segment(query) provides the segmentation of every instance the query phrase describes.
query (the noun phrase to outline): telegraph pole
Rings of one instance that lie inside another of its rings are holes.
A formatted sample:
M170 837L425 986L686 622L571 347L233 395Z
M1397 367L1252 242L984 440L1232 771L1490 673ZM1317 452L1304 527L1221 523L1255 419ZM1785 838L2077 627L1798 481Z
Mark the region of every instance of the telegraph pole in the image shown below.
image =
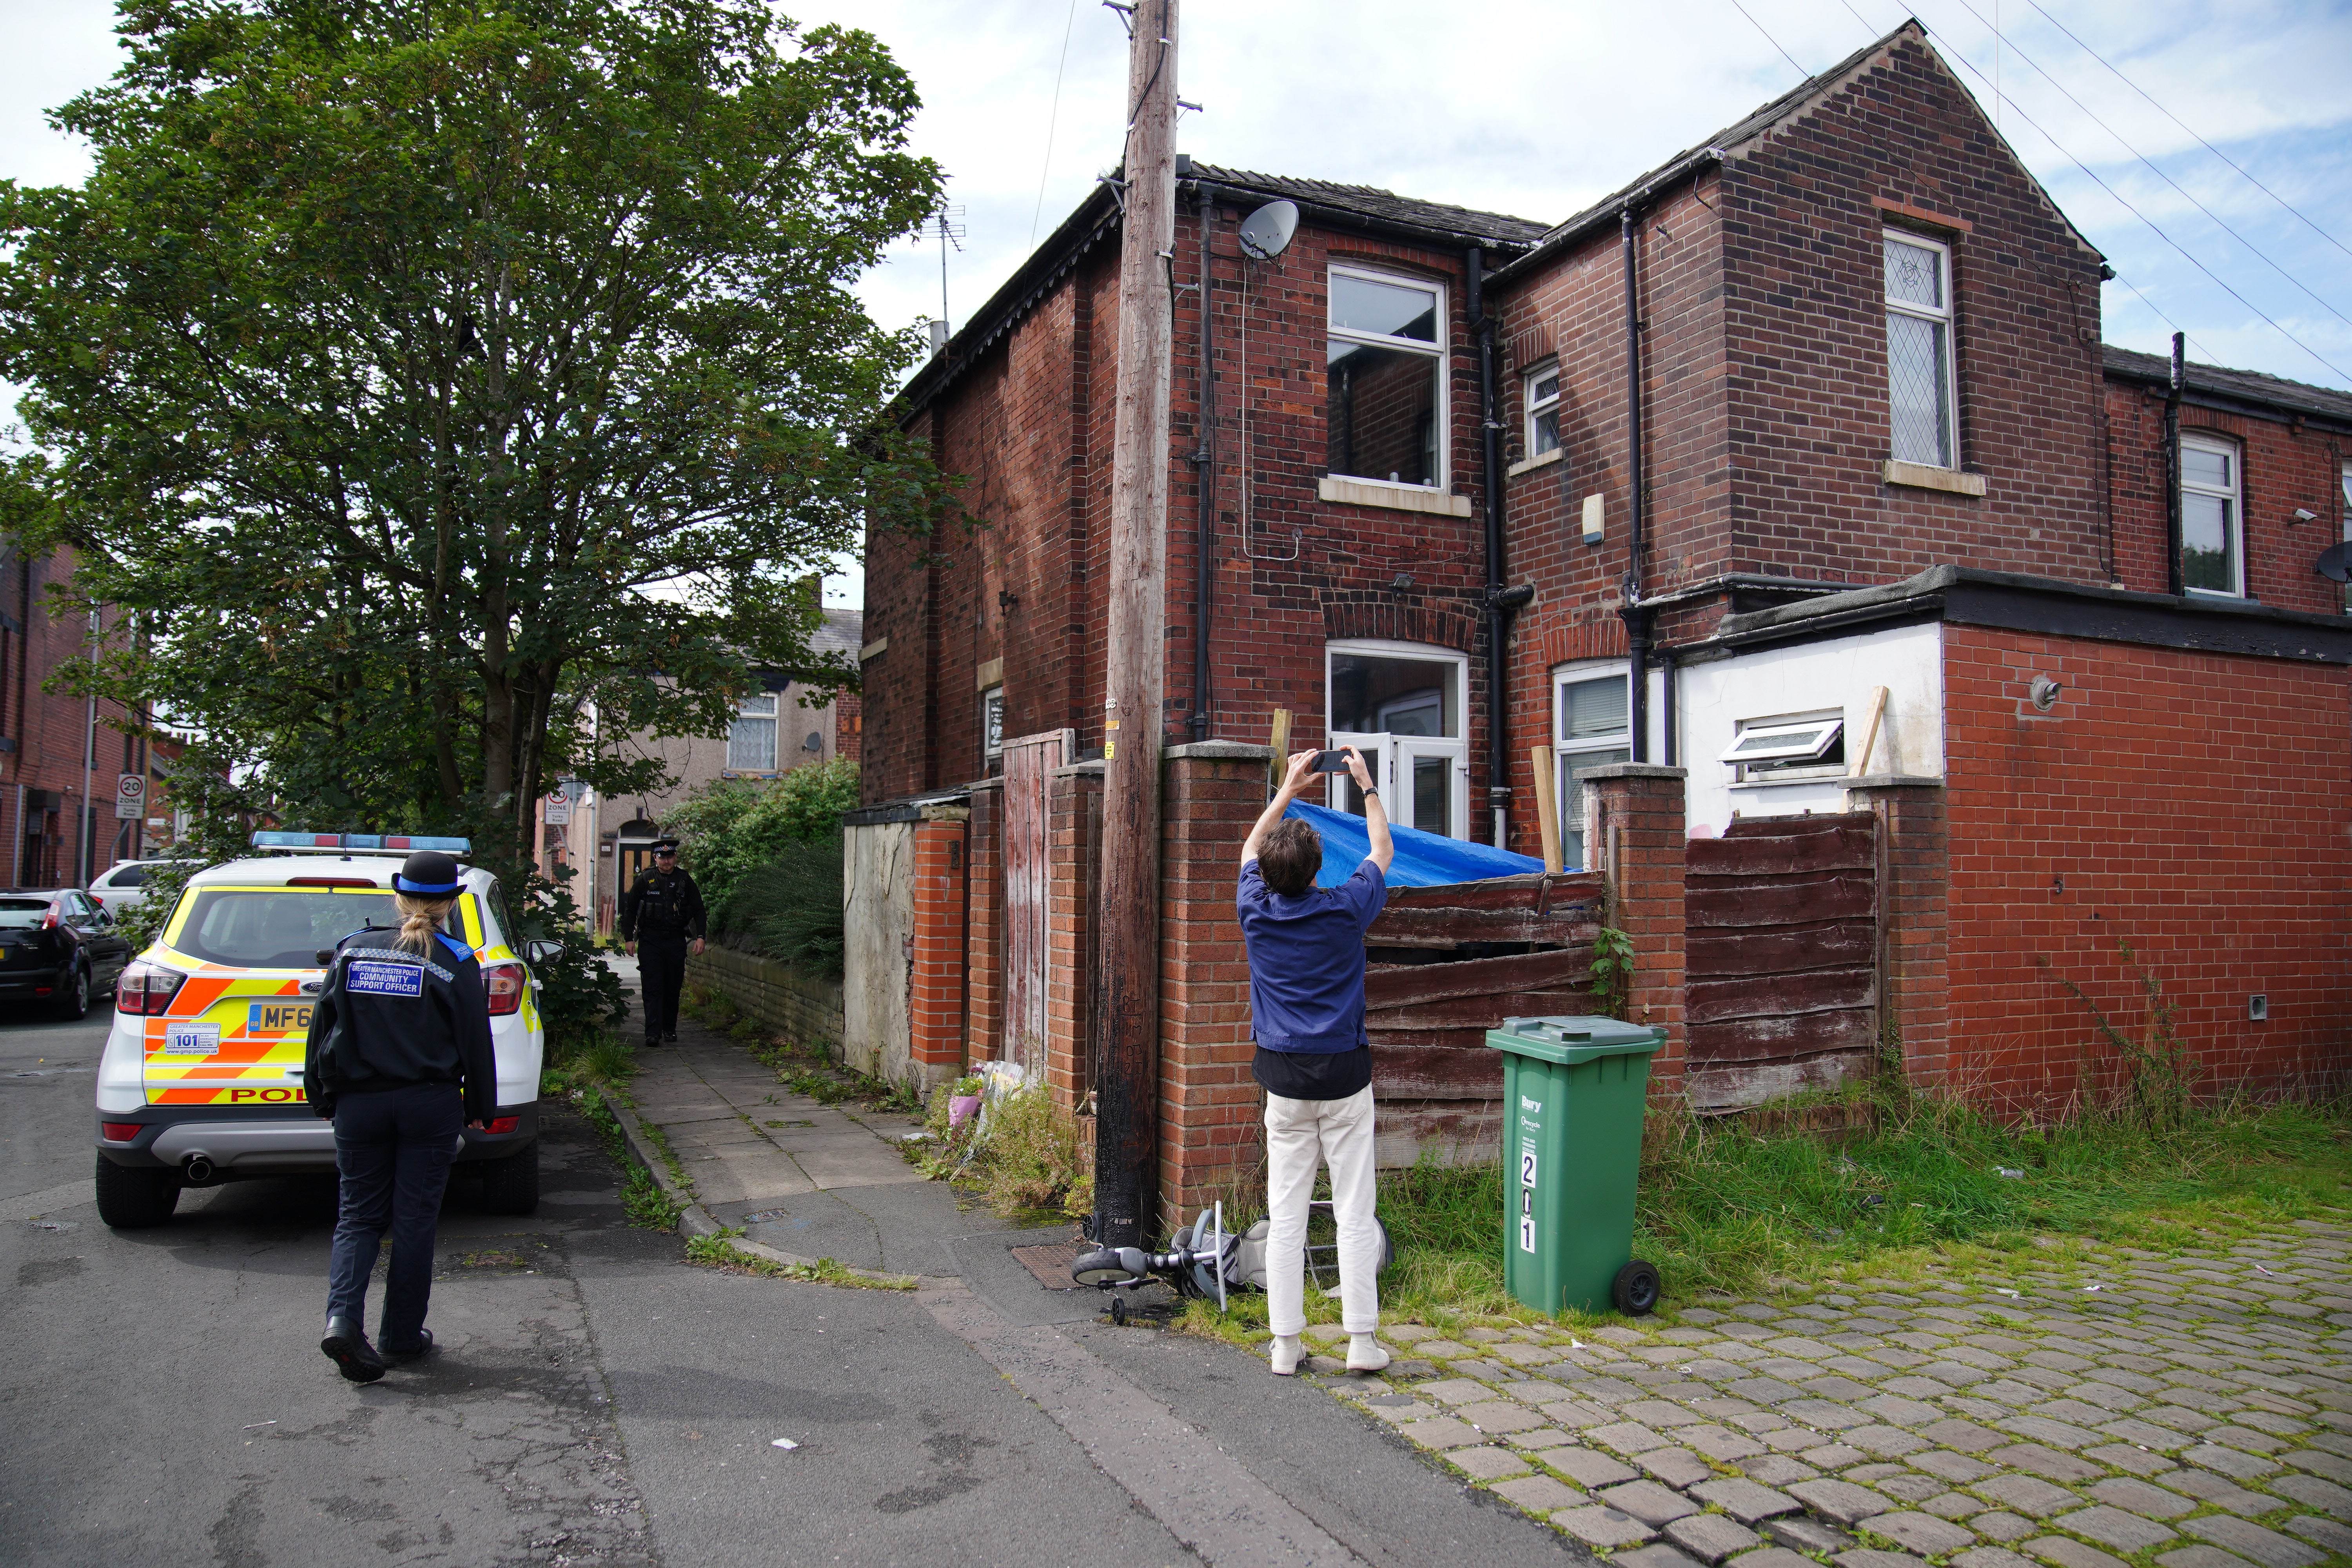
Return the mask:
M1173 133L1177 74L1177 0L1138 0L1132 10L1124 189L1109 563L1104 800L1098 951L1101 1008L1096 1167L1096 1238L1104 1246L1147 1246L1154 1216L1159 1036L1160 755L1164 695L1166 570L1172 317L1170 279L1174 214Z

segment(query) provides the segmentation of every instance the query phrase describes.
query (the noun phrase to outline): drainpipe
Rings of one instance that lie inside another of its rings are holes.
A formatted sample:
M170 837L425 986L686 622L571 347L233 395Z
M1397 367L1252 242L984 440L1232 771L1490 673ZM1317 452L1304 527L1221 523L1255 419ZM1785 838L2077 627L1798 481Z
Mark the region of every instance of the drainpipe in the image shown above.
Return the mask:
M2182 545L2181 460L2179 411L2184 382L2184 333L2173 334L2168 389L2164 414L2164 438L2166 460L2167 592L2178 597L2185 595L2181 561Z
M1642 335L1636 274L1638 219L1631 202L1620 214L1624 283L1624 325L1627 390L1628 468L1630 489L1628 539L1629 564L1622 584L1621 614L1629 636L1629 703L1630 758L1636 763L1649 761L1647 682L1651 615L1642 605L1644 481L1643 440Z
M1486 313L1483 301L1484 270L1482 247L1473 246L1465 250L1467 308L1478 347L1482 490L1485 527L1485 590L1488 705L1488 802L1493 816L1493 846L1507 848L1508 784L1507 632L1508 614L1532 595L1507 594L1503 586L1503 502L1500 458L1500 426L1496 417L1495 323Z
M1195 662L1191 732L1193 742L1208 740L1211 728L1211 617L1213 588L1214 424L1216 407L1213 379L1213 303L1211 296L1211 266L1214 208L1211 189L1205 184L1195 184L1196 208L1200 236L1199 311L1199 442L1193 458L1197 489Z

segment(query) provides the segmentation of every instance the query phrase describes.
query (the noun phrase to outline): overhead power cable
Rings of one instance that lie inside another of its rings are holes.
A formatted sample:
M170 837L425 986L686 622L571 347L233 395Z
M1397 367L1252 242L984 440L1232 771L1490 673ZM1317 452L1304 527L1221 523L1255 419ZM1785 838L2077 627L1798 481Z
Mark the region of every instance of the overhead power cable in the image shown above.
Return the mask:
M2197 198L2144 154L2040 65L2013 40L2005 39L1999 27L1979 13L1970 0L1958 0L1961 5L2012 52L2148 169L2252 254L2347 327L2352 327L2352 320L2294 277Z
M1030 244L1034 247L1042 213L1042 205L1050 174L1051 155L1058 117L1058 102L1066 66L1067 50L1073 28L1077 0L1070 0L1053 98L1037 200L1033 214L1033 226Z
M1809 83L1814 79L1814 73L1807 71L1747 7L1740 0L1730 0L1733 5Z
M2216 157L2348 257L2352 258L2352 249L2231 158L2115 66L2034 0L2027 1L2072 41Z

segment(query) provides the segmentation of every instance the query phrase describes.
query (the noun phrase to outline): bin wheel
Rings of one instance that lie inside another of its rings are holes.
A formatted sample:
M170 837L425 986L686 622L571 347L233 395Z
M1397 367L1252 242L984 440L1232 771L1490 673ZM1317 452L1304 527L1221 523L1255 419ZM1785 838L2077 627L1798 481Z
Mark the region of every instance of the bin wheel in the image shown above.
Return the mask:
M1614 1277L1611 1291L1612 1302L1620 1312L1629 1316L1646 1316L1655 1309L1661 1295L1660 1279L1654 1265L1637 1259L1623 1266Z
M1127 1302L1123 1297L1114 1296L1110 1307L1110 1316L1114 1324L1122 1327L1126 1325L1129 1316Z

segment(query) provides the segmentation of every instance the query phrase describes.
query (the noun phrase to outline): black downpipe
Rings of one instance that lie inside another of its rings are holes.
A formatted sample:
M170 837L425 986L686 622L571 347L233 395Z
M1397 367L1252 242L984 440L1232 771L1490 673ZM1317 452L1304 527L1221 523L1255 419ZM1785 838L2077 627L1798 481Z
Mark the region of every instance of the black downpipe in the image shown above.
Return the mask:
M1496 847L1507 847L1508 783L1507 613L1504 601L1503 512L1500 464L1500 427L1496 416L1495 323L1485 312L1483 251L1472 246L1465 252L1468 312L1477 340L1485 541L1485 587L1488 704L1488 802L1493 816L1493 842Z
M1193 742L1208 740L1211 727L1211 620L1213 588L1214 425L1216 405L1213 380L1213 301L1211 292L1211 265L1214 207L1209 188L1195 186L1200 236L1199 310L1199 443L1193 458L1199 500L1196 531L1196 615L1192 710L1190 726Z
M2173 334L2168 390L2164 412L2167 497L2166 500L2168 593L2178 597L2186 595L2181 562L2183 524L2181 491L2182 468L2179 411L2184 382L2184 333Z
M1624 289L1624 320L1627 389L1628 468L1630 485L1628 540L1629 565L1622 585L1621 612L1629 637L1629 721L1631 762L1648 762L1647 684L1651 616L1642 603L1643 589L1644 486L1643 427L1642 331L1636 276L1638 220L1630 203L1621 215Z

